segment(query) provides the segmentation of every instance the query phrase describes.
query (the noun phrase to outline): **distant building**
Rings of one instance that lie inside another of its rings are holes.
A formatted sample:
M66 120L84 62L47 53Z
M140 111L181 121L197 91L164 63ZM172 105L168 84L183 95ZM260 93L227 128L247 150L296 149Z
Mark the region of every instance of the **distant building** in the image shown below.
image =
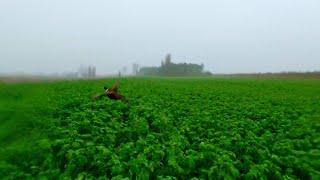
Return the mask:
M139 64L134 63L132 66L132 74L134 75L138 75L140 68Z
M87 78L91 78L96 77L96 67L92 66L86 66L84 67L80 67L79 72L80 73L78 73L80 77Z
M204 76L211 75L211 73L209 72L204 72L204 64L200 64L186 63L173 63L171 59L171 55L170 54L166 55L166 56L164 61L161 61L161 66L159 67L141 67L138 73L138 75L155 76Z

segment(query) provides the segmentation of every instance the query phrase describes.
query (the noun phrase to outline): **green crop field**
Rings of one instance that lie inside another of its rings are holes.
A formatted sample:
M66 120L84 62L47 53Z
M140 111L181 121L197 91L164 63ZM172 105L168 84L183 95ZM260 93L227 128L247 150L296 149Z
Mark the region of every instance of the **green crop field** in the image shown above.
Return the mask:
M105 84L110 86L117 80L113 79L17 83L0 83L0 178L17 179L33 178L56 179L179 179L320 179L320 80L299 80L221 78L122 78L120 82L120 92L125 95L129 102L114 101L104 98L94 102L90 100L91 95L102 91Z

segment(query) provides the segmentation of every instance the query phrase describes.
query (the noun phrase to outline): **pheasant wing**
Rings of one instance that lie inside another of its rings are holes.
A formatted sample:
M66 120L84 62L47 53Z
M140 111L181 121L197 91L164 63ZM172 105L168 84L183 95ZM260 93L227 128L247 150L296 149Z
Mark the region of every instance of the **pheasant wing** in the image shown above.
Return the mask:
M120 82L116 82L109 90L110 91L117 92L118 91L119 83Z
M96 100L101 98L101 97L105 96L105 95L104 91L103 93L99 93L92 96L92 100Z

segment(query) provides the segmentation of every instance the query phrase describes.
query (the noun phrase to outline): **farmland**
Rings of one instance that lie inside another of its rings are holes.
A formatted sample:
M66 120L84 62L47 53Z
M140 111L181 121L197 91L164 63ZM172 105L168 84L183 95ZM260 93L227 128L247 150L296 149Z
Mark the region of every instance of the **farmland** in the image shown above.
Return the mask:
M126 96L130 103L105 99L91 102L90 95L102 91L105 84L111 86L116 79L60 81L55 82L0 83L0 176L4 178L29 178L34 177L54 179L60 178L73 179L121 179L125 178L134 179L300 179L320 179L320 80L314 80L234 78L122 78L120 82L120 92Z

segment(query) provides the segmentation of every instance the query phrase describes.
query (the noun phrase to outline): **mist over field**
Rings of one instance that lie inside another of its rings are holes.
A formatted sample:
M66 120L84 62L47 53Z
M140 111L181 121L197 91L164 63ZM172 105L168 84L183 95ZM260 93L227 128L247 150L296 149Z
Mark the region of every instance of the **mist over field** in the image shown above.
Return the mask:
M265 1L243 0L160 0L156 1L138 0L133 1L127 0L108 1L100 0L54 0L0 0L0 179L97 179L101 180L140 179L174 180L179 179L226 179L231 180L276 179L320 179L320 10L320 0L273 0Z
M235 0L217 1L204 0L200 1L173 1L169 0L155 1L138 0L134 1L123 0L117 1L106 1L98 0L92 1L80 0L62 1L32 0L28 1L10 0L2 0L0 4L0 73L16 73L39 74L67 73L77 71L81 65L86 66L91 65L96 66L98 75L106 75L115 74L125 66L130 73L133 62L143 66L159 66L167 53L171 53L173 62L204 63L205 69L214 73L243 73L293 71L314 71L320 69L320 26L319 22L320 14L318 10L320 2L315 0L282 0L257 1L249 0L239 1Z

